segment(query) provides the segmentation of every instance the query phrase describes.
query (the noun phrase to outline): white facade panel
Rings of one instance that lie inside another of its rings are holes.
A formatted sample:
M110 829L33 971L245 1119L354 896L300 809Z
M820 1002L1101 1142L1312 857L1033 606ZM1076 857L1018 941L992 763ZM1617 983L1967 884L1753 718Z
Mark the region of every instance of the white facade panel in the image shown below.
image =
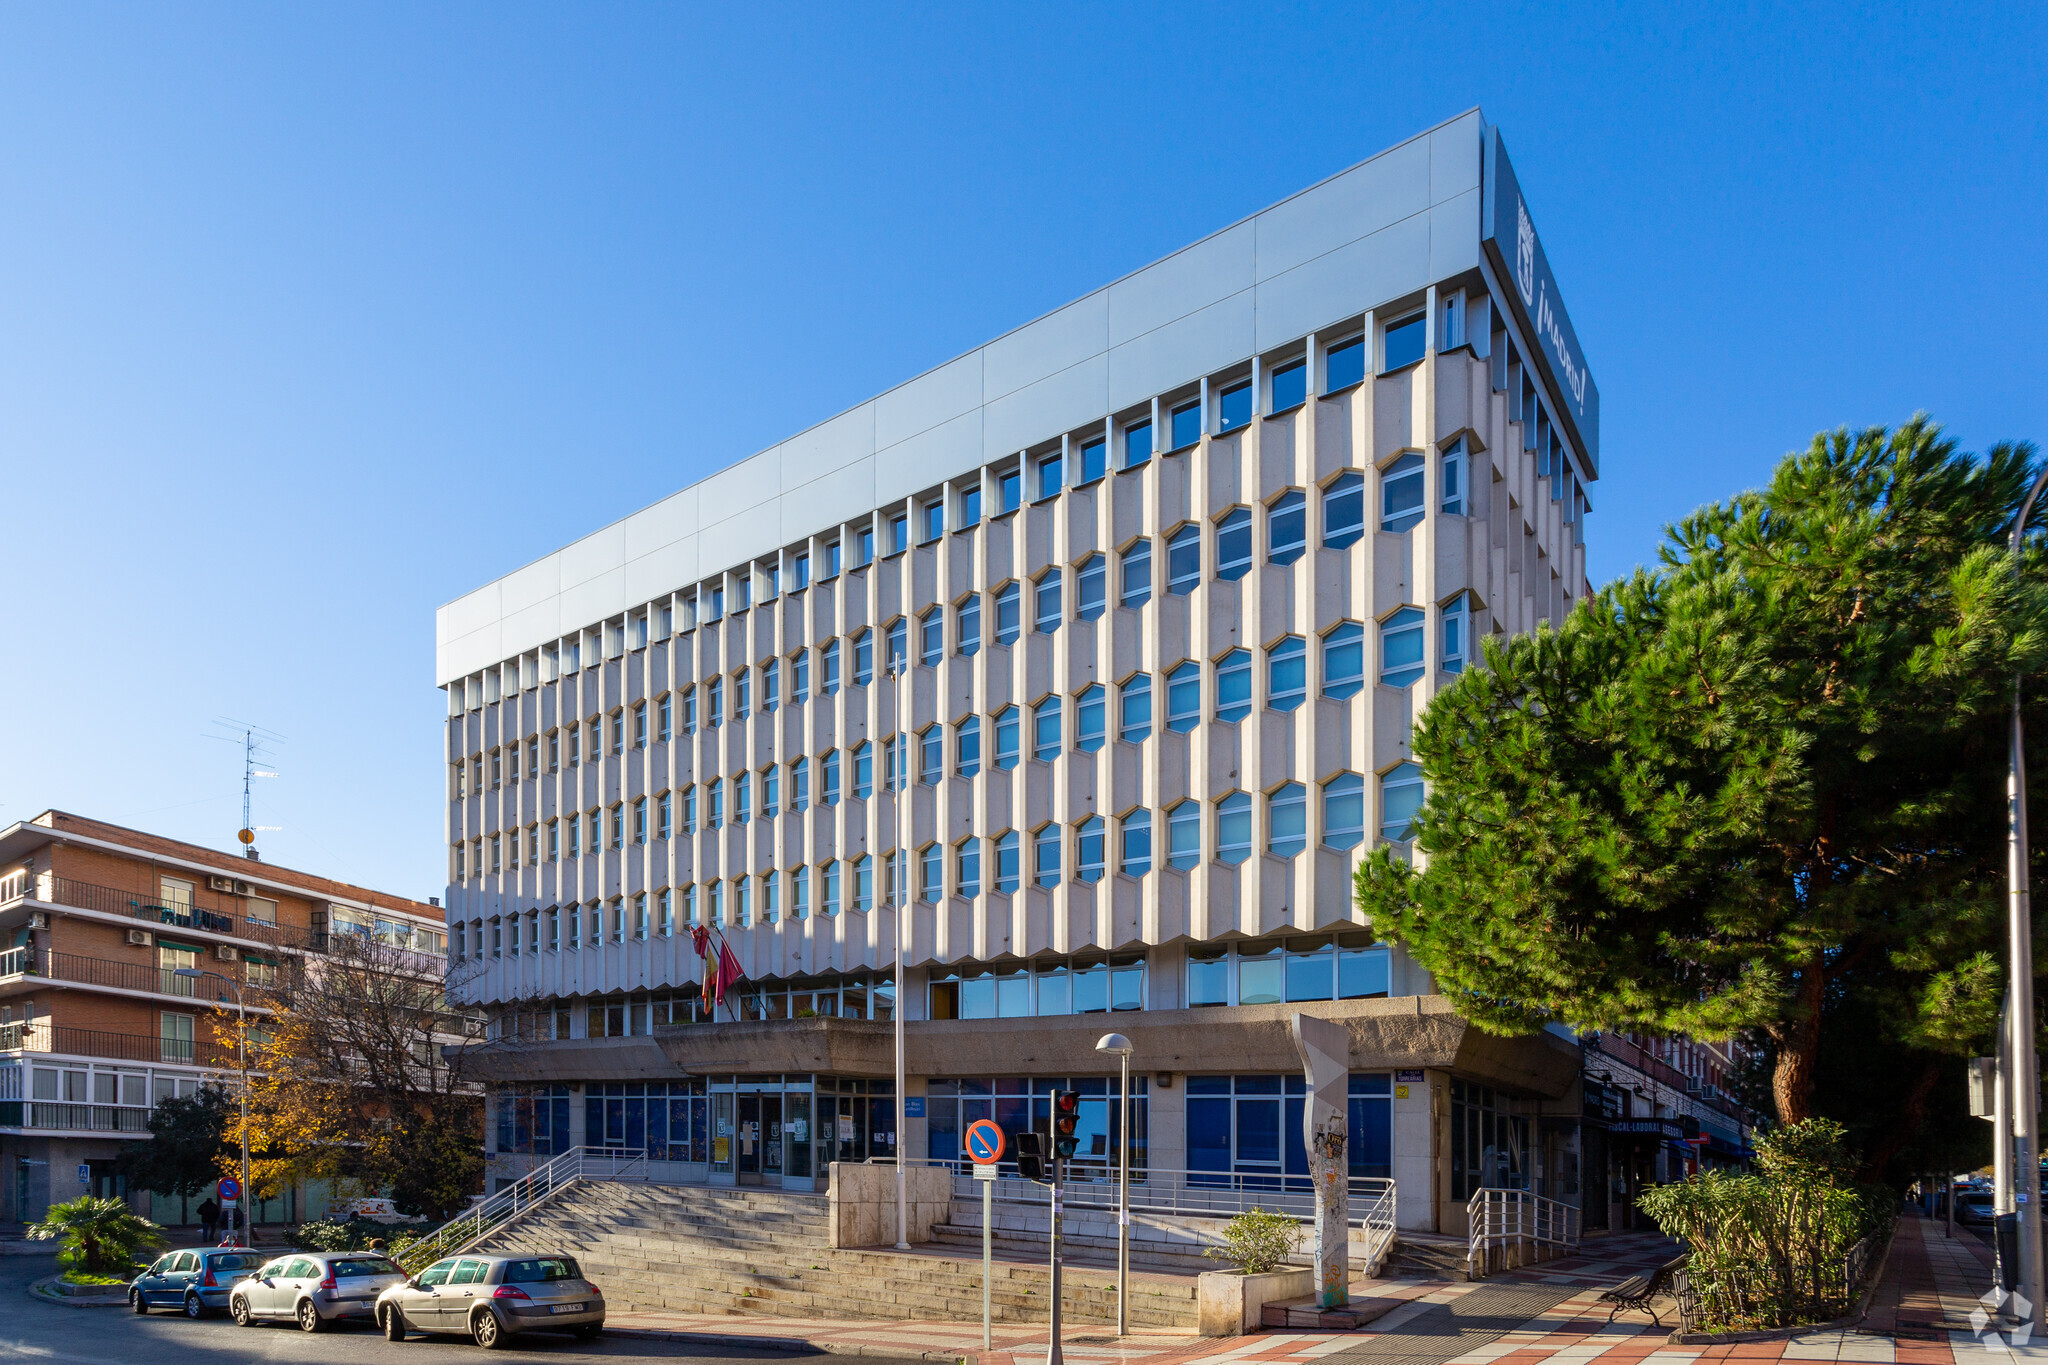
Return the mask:
M989 404L984 410L982 446L984 459L996 459L1107 413L1108 356L1098 355Z
M458 640L488 626L494 627L502 617L503 583L492 583L450 603L438 613L439 628L438 633L444 641ZM550 555L549 563L557 557Z
M498 604L500 612L507 617L543 602L552 602L559 593L561 584L561 568L559 555L552 554L513 572L500 581L501 596Z
M1181 251L1108 287L1109 344L1114 347L1208 308L1252 284L1256 220L1248 220Z
M664 596L699 576L698 536L690 533L628 561L625 573L625 591L629 600L638 603ZM559 627L548 634L559 633Z
M1481 191L1475 189L1433 208L1429 214L1430 230L1429 279L1441 279L1477 269L1480 259L1478 231L1481 208Z
M782 543L790 543L812 534L827 530L854 515L877 506L873 460L862 460L793 488L780 498L779 517Z
M779 447L756 454L737 464L710 476L696 486L699 492L698 529L702 530L759 507L774 498L781 488L783 463Z
M981 463L982 410L977 408L882 451L875 462L874 500L886 505L941 483Z
M1358 242L1319 257L1260 287L1257 345L1261 351L1361 312L1356 300L1366 297L1382 303L1422 290L1429 283L1429 216L1415 215Z
M1481 186L1483 119L1474 111L1425 134L1430 148L1431 204L1438 204Z
M877 447L885 449L973 411L983 402L981 354L975 351L904 384L874 400L874 440Z
M602 572L577 584L566 586L559 599L562 619L575 623L567 628L573 631L596 623L623 612L628 601L625 591L625 568L621 565Z
M692 485L626 518L624 553L629 562L660 549L681 538L695 533L699 526L699 489Z
M1258 221L1258 278L1261 282L1336 250L1429 208L1430 165L1428 144L1418 138L1262 213Z
M595 579L622 570L626 558L624 522L619 522L570 544L559 552L560 575L563 593Z
M1108 290L1094 293L989 343L982 349L984 400L991 402L1108 350Z
M770 489L789 488L871 456L875 450L875 403L871 401L834 417L791 438L779 446L781 477Z
M1109 409L1116 410L1216 369L1250 358L1254 348L1254 292L1248 288L1194 314L1115 348L1109 356Z

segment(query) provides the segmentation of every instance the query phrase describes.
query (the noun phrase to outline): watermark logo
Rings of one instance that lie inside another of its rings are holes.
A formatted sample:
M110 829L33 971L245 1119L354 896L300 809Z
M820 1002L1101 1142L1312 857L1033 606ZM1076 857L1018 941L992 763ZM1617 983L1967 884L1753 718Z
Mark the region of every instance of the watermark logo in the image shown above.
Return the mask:
M1968 1319L1978 1339L1987 1351L1997 1354L2014 1352L2027 1346L2033 1329L2032 1306L2022 1295L2010 1294L2000 1286L1995 1286L1979 1298L1980 1307L1972 1311ZM1993 1315L2006 1305L2008 1301L2019 1324L2003 1333L1993 1329Z

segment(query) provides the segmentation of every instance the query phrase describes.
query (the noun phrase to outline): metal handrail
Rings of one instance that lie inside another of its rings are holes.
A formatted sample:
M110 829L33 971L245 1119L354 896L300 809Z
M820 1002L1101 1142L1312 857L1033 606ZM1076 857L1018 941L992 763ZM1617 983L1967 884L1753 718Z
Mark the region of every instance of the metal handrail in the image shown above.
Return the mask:
M1131 1210L1153 1213L1228 1216L1256 1207L1312 1221L1315 1197L1311 1177L1301 1174L1180 1170L1150 1166L1131 1170ZM1063 1180L1063 1204L1079 1207L1116 1207L1117 1175L1111 1166L1069 1166ZM1350 1177L1351 1223L1359 1226L1382 1201L1392 1199L1394 1181L1378 1177ZM1050 1200L1044 1186L1014 1174L1014 1166L1006 1163L994 1184L998 1202L1044 1203ZM906 1164L948 1168L955 1173L954 1196L979 1202L981 1182L973 1177L967 1162L909 1158Z
M1547 1248L1553 1256L1576 1248L1580 1240L1580 1210L1569 1204L1516 1189L1481 1187L1468 1199L1468 1273L1476 1280L1493 1270L1494 1252L1500 1250L1501 1270L1526 1263L1530 1247L1541 1253Z
M586 1180L648 1180L647 1150L580 1146L570 1150L514 1180L418 1240L401 1248L393 1257L408 1273L415 1274L436 1260L462 1252L505 1223Z

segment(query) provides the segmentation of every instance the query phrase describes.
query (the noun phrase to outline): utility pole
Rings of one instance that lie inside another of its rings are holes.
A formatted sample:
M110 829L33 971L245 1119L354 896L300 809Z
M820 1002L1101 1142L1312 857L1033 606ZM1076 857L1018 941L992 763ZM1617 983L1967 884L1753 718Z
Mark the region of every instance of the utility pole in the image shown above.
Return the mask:
M2014 1199L2018 1216L2019 1266L2018 1301L2009 1306L2023 1323L2035 1323L2044 1297L2038 1143L2039 1108L2031 936L2030 882L2021 679L2015 676L2011 703L2007 784L2008 817L2010 1064L2006 1075L2011 1094L2015 1175ZM2043 464L2010 528L2009 549L2015 578L2020 573L2022 546L2031 510L2048 480L2048 464Z

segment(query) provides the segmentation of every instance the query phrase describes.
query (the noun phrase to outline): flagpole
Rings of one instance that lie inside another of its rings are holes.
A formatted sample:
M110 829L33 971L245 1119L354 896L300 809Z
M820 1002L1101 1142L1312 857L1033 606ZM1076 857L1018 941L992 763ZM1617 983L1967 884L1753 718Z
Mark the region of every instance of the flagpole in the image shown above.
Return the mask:
M904 683L908 675L907 656L891 661L895 679L895 774L893 847L895 916L892 927L895 948L894 1029L896 1116L895 1145L898 1251L911 1250L907 1234L907 1185L906 1162L907 1111L904 1034L906 995L903 965L903 921L908 903L907 889L909 878L904 853L906 843L903 820L909 756L907 750L908 720L904 705Z

